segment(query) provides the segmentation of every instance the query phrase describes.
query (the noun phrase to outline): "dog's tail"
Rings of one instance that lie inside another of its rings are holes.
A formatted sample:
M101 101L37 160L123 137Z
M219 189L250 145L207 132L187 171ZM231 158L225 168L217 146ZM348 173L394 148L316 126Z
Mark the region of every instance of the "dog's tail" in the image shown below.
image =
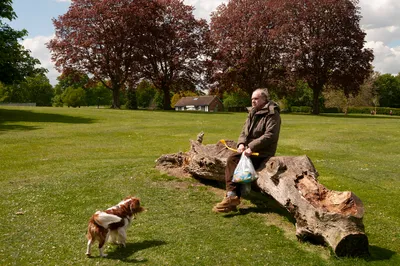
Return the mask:
M94 216L94 219L95 223L104 228L108 228L110 224L119 222L123 219L121 217L111 214L109 214L105 212L97 211Z

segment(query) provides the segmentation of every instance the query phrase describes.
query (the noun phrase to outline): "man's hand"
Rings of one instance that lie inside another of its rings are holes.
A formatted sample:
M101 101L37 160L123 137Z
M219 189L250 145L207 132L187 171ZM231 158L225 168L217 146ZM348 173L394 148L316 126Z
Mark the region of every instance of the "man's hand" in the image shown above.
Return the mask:
M245 146L242 144L240 144L237 149L238 154L239 153L241 153L245 150Z
M252 150L249 148L247 148L244 152L244 154L248 157L252 155Z

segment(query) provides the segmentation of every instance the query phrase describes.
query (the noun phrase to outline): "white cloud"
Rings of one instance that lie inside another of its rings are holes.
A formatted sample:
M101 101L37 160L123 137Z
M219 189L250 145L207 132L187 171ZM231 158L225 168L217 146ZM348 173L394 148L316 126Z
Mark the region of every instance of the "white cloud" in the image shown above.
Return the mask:
M229 1L225 0L186 0L183 2L187 5L190 5L195 7L194 14L197 18L203 18L209 20L209 17L212 11L215 11L218 6L223 3L227 3Z
M360 4L362 17L361 24L367 29L374 29L385 28L389 26L395 25L399 25L400 21L400 18L397 13L400 7L400 3L396 0L379 0L381 1L373 0L360 0Z
M36 36L36 37L23 40L22 45L27 49L31 51L31 56L40 60L41 64L41 67L48 69L49 71L46 76L49 78L51 84L54 86L57 82L56 78L60 75L58 71L54 69L54 64L51 60L51 56L50 52L46 46L46 43L50 41L54 36Z
M366 34L366 40L367 42L374 41L379 41L389 45L392 43L396 43L396 41L400 40L400 29L398 26L392 25L390 26L385 26L387 27L369 29L365 30Z
M400 72L400 46L392 48L379 41L375 42L371 41L366 44L366 47L373 49L375 58L374 63L374 70L379 72L382 74L387 74L385 73L396 75Z
M396 74L400 72L400 16L397 14L400 9L400 2L397 0L360 0L361 14L362 15L361 24L366 33L366 47L373 49L375 58L373 63L375 71L385 74L385 73Z
M362 19L361 20L361 24L363 28L367 34L367 41L375 41L379 40L385 43L389 43L396 39L400 39L400 32L399 28L400 22L400 17L397 13L400 8L400 2L397 0L383 0L379 1L373 0L361 0L360 3Z

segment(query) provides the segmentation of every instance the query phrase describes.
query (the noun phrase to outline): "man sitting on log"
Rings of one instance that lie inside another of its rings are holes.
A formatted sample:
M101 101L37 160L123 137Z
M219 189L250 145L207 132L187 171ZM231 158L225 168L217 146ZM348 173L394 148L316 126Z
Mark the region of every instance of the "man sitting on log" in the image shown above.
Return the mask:
M216 212L226 212L235 211L240 202L241 193L242 189L240 184L232 182L233 173L240 159L242 153L250 157L254 167L256 169L265 161L269 158L275 155L278 142L281 122L279 106L274 102L269 100L268 90L264 88L259 88L254 91L251 98L252 106L244 125L238 140L237 152L228 157L225 172L226 189L227 191L226 195L222 201L214 206L213 210ZM258 156L252 155L252 153L259 153Z

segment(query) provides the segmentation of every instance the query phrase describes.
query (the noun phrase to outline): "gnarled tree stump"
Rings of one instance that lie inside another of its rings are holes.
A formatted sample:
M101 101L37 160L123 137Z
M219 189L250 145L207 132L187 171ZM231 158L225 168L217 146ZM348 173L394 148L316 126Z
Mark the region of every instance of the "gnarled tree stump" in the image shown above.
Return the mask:
M290 212L296 220L296 235L299 240L329 245L337 256L361 256L368 255L368 239L364 231L363 219L364 209L362 201L350 191L341 192L329 190L317 181L318 173L308 156L277 156L269 159L264 166L257 170L259 177L256 182L261 191L270 195ZM224 181L224 173L227 158L232 152L219 142L216 144L202 145L203 133L200 133L196 141L191 141L191 150L185 153L163 155L156 160L156 168L176 176L191 176L202 179ZM226 141L229 147L236 147L236 143L232 141Z

